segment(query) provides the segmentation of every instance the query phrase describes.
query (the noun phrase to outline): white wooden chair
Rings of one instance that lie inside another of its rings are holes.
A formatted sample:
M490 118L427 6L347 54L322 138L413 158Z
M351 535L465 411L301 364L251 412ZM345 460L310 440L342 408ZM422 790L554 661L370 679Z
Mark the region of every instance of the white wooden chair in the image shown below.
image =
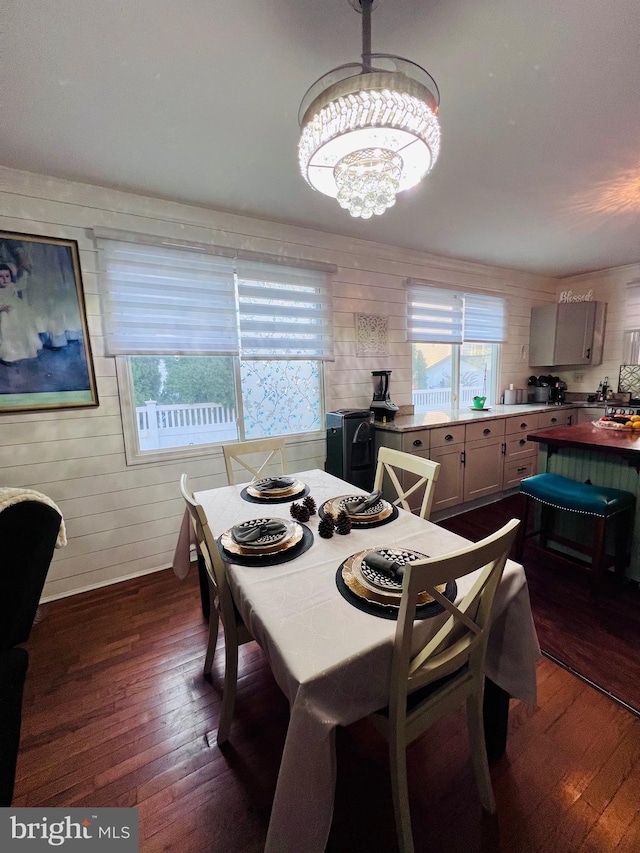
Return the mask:
M227 477L229 485L235 485L235 474L233 466L234 461L252 475L252 482L269 475L262 473L272 460L279 455L281 469L278 473L284 475L286 471L286 446L284 437L275 437L223 445L223 450ZM246 457L251 458L248 462Z
M399 504L410 513L412 510L407 498L424 488L422 500L418 515L428 520L433 500L435 484L439 474L440 464L416 455L381 446L378 451L377 464L373 490L382 490L385 474L390 478L398 497L391 501L395 505ZM418 477L406 489L397 475L398 470Z
M219 618L222 622L225 640L225 667L220 721L217 733L217 744L224 744L228 739L235 701L238 663L238 650L239 646L254 639L245 624L234 602L227 581L225 565L220 555L204 509L195 499L187 483L187 474L183 474L180 481L180 489L190 515L199 548L206 566L210 602L209 633L203 675L210 677L217 643Z
M483 807L493 814L495 806L484 738L483 714L484 663L494 597L519 523L513 518L497 532L456 552L411 563L405 570L402 595L394 642L388 706L370 717L375 726L388 739L393 800L399 846L402 853L414 853L406 770L406 747L438 719L466 701L468 729L473 765ZM415 610L418 594L425 590L436 598L451 614L441 629L419 650L412 652ZM444 598L434 587L465 576L479 569L479 573L470 590L456 606Z

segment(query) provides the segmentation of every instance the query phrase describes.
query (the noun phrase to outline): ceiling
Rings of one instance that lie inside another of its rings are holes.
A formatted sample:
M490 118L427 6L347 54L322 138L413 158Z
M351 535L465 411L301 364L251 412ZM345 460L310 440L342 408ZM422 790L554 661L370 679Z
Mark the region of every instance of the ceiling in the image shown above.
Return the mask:
M333 200L311 190L299 175L297 163L298 107L307 87L333 67L358 60L361 49L361 17L346 0L181 0L3 0L0 15L1 84L0 163L5 166L192 203L441 255L561 277L640 261L640 2L631 0L380 0L372 15L372 51L401 55L425 67L436 78L441 94L442 150L433 172L417 187L400 195L394 209L369 221L353 219Z

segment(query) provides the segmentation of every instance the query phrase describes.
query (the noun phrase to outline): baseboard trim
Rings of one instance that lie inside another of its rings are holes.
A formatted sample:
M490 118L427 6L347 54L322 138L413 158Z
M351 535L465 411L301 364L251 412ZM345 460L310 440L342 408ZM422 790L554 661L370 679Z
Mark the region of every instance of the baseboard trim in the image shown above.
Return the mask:
M545 650L541 649L542 654L554 663L570 673L602 694L607 696L638 718L640 718L640 711L627 703L609 691L605 689L593 681Z

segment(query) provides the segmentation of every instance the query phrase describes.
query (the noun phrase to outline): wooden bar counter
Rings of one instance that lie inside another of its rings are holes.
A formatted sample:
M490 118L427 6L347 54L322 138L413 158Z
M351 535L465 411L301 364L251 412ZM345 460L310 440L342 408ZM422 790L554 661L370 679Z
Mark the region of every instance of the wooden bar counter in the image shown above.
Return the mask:
M528 433L526 439L539 443L541 447L537 471L559 474L580 482L589 481L595 485L617 488L630 492L636 496L636 512L631 549L631 559L626 571L628 577L640 583L640 430L601 428L589 422L572 426L562 426ZM576 523L568 519L567 524Z

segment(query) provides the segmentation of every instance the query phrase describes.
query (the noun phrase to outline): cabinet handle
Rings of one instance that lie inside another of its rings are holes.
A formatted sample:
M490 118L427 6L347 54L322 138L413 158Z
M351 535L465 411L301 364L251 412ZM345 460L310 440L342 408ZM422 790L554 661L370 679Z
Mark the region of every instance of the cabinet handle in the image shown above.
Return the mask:
M587 359L590 359L591 353L591 348L587 348L586 353L586 355L585 353Z
M525 439L521 439L519 443L520 446L522 447L526 445L527 441Z
M526 468L528 467L525 466L517 468L517 473L525 472L528 469Z
M466 453L463 449L463 451L461 451L461 461L462 465L465 465L466 463Z
M557 423L557 418L553 417L552 419L551 417L551 423L553 424Z
M489 428L485 428L483 431L483 435L487 436L490 435L491 431Z
M524 430L528 428L528 424L526 422L522 422L520 425L520 427L523 431Z
M414 447L418 447L422 446L422 441L423 440L417 439L413 441L413 445Z
M445 441L449 442L453 440L454 436L451 434L447 434L445 437Z
M502 443L502 454L505 455L506 455L506 450L507 446L506 443Z

